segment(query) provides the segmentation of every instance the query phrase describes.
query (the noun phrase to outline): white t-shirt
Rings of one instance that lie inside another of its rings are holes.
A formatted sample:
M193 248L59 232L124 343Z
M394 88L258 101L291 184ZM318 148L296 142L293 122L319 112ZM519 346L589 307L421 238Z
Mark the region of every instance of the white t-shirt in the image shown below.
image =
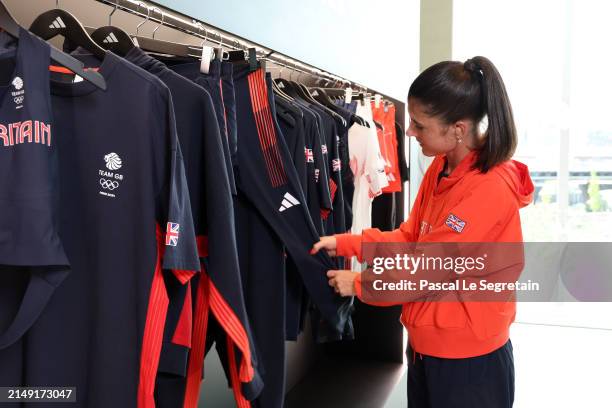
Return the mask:
M381 154L376 128L373 120L370 101L366 99L365 104L358 102L356 115L366 120L369 124L369 128L355 123L350 128L348 134L350 165L354 178L355 189L352 204L353 217L351 233L360 234L363 230L371 227L371 214L373 198L381 194L383 188L389 184L385 172L385 161ZM352 264L352 270L364 270L354 258Z

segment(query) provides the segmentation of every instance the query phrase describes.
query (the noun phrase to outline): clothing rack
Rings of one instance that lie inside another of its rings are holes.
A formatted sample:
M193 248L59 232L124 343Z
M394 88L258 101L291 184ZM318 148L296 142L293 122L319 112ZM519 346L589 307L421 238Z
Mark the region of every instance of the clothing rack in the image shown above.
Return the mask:
M367 91L367 87L337 75L327 72L312 65L288 56L257 43L245 39L222 30L214 26L173 11L169 11L157 3L134 0L95 0L115 8L114 12L119 9L142 17L147 21L156 22L160 25L166 26L213 43L236 50L246 50L254 47L257 51L258 59L270 62L278 66L281 70L286 69L303 74L309 75L333 87L344 86ZM154 36L158 26L152 35Z

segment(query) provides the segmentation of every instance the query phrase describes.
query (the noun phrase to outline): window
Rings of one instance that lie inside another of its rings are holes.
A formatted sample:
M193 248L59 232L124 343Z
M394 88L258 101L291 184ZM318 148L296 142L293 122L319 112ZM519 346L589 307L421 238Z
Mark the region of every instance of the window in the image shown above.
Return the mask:
M612 124L611 81L612 53L609 49L609 17L612 13L612 2L593 0L519 0L510 2L498 0L453 0L453 59L463 61L477 55L487 56L496 65L504 79L513 106L520 144L514 158L528 165L536 188L535 203L520 211L525 242L612 242ZM605 374L578 375L590 358L603 368L612 363L612 353L607 345L612 341L612 303L518 303L517 323L512 329L517 369L517 407L546 406L600 406L612 397L601 377ZM536 253L540 260L549 256L553 263L559 259L553 254ZM566 390L581 389L575 393Z
M612 55L606 48L608 17L612 12L612 3L595 0L579 1L565 0L513 1L454 0L453 59L463 60L479 54L490 58L499 69L505 81L512 102L519 135L519 147L515 157L529 166L536 189L535 204L522 211L525 240L545 242L558 241L612 241L612 121L610 121L612 82L609 78Z

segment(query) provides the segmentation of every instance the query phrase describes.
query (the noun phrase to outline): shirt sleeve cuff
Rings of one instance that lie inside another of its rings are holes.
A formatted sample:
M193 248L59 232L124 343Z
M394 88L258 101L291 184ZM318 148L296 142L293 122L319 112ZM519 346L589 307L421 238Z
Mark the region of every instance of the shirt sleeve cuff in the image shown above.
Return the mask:
M339 256L349 257L354 256L361 258L361 235L355 235L347 233L345 234L335 234L336 242L336 254Z

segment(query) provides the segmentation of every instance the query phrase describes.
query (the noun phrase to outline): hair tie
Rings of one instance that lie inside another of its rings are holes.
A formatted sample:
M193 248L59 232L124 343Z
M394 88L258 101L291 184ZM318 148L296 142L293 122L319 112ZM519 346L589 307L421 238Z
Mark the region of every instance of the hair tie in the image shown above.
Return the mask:
M465 70L474 73L479 73L480 69L477 65L473 60L474 59L469 59L464 62L463 66Z

